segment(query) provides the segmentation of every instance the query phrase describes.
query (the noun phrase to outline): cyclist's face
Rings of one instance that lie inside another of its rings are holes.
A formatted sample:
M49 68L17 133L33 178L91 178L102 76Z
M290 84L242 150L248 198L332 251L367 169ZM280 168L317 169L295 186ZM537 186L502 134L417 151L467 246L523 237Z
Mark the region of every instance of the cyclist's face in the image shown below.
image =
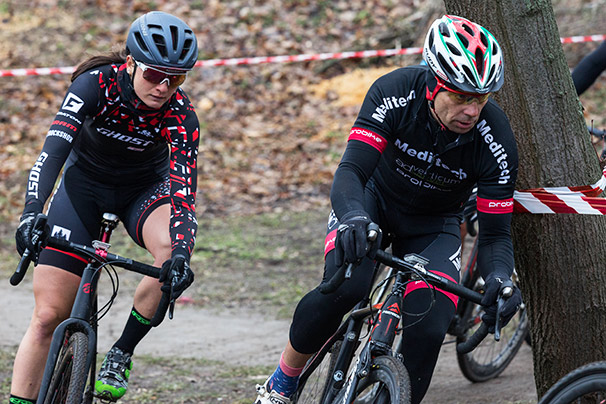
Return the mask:
M155 84L143 78L143 71L139 68L135 68L135 62L130 55L127 58L127 65L130 72L134 72L134 78L132 74L131 75L135 92L140 99L149 107L153 109L157 109L161 108L163 104L167 102L177 89L177 87L170 87L166 81L159 84Z
M488 100L488 96L470 96L458 94L447 91L441 91L435 96L434 103L434 110L439 119L450 131L461 134L470 131L478 120L481 112Z

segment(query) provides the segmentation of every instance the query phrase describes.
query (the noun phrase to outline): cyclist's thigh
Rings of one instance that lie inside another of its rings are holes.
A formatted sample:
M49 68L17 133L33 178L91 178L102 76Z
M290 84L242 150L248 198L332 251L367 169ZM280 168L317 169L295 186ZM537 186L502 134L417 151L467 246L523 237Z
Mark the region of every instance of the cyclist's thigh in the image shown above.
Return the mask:
M147 249L157 261L165 261L171 257L171 240L169 228L170 226L170 216L171 210L169 204L163 204L156 207L144 222L142 233L144 243Z
M412 252L417 253L431 261L427 266L428 269L455 282L459 282L461 244L459 220L455 217L428 217L416 217L407 221L411 229L422 229L415 235L405 238L396 238L393 242L393 249L397 256ZM430 302L432 294L431 290L427 284L422 282L415 282L408 285L406 292L405 307L417 313L424 312ZM440 321L445 328L454 313L458 299L456 295L437 289L437 293L442 297L435 301L433 311L443 311L443 317ZM417 308L409 307L416 304ZM432 313L433 317L437 313Z
M38 265L33 276L33 287L35 302L34 312L35 324L49 333L63 320L69 316L71 309L81 278L77 275L57 267L46 265Z
M170 251L171 247L170 242L170 186L168 178L167 178L142 190L133 200L124 212L122 219L127 230L132 239L139 245L149 250L154 257L168 254L166 259L170 258Z

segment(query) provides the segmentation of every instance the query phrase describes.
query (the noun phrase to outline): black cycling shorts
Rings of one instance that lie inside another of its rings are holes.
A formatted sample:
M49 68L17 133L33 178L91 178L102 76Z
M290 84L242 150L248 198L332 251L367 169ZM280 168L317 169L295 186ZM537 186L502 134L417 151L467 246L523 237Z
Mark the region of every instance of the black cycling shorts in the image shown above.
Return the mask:
M120 186L104 184L83 173L77 166L73 165L65 168L61 181L50 202L48 212L48 223L50 227L52 236L65 238L73 242L86 245L90 245L93 240L99 239L102 217L104 213L115 213L123 223L129 235L138 245L145 247L143 242L142 235L143 224L152 211L162 205L170 202L169 193L169 180L168 175L162 180L152 184ZM41 253L38 265L49 265L61 268L80 276L86 264L84 260L71 254L66 253L50 248L46 248Z

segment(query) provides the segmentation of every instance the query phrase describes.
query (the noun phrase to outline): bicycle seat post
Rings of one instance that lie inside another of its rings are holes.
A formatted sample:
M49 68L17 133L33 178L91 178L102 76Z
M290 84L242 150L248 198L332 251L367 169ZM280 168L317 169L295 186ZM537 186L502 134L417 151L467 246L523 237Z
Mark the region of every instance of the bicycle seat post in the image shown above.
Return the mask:
M112 232L117 226L119 222L118 216L112 213L107 212L103 214L101 234L100 235L100 241L104 243L108 243Z

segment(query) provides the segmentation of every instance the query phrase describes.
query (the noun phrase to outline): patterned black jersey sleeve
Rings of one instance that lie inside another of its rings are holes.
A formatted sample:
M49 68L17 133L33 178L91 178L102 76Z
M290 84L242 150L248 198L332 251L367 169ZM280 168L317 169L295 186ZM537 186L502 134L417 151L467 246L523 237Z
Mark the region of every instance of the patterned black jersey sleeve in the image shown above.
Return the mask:
M197 156L199 141L198 119L190 102L182 93L177 93L175 99L180 108L168 111L164 118L167 124L162 131L162 135L170 145L171 153L170 168L171 221L172 254L180 254L190 258L193 251L197 227L195 211L195 201L197 186Z
M42 150L29 174L24 212L34 211L41 212L52 191L58 176L82 128L87 116L94 114L99 103L101 74L94 76L87 73L78 77L69 88L60 108L53 121L47 133Z

